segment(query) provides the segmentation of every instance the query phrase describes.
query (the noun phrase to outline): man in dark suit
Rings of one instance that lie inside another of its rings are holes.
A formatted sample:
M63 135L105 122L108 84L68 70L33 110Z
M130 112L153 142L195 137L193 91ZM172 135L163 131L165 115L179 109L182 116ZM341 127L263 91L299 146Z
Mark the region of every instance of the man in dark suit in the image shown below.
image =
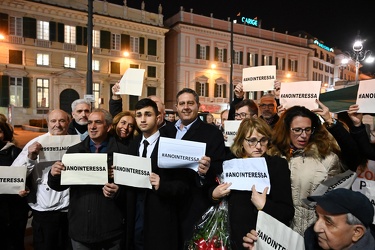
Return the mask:
M170 184L163 174L163 169L159 169L157 165L158 142L161 133L158 128L158 124L163 118L158 110L157 104L149 98L145 98L138 101L135 107L135 115L137 124L142 133L136 137L130 145L129 149L129 153L133 155L151 158L152 172L150 175L150 181L152 189L133 188L127 187L128 225L128 237L130 237L130 242L134 242L134 249L138 250L145 249L143 250L154 249L173 250L178 249L177 245L178 235L178 227L175 209L169 187ZM161 179L166 183L161 185Z
M70 186L70 200L68 215L69 225L69 234L72 240L73 249L122 249L124 242L125 205L124 203L125 197L119 187L113 183L113 179L109 177L109 182L104 185L74 185ZM112 117L109 112L103 109L97 109L92 111L88 118L88 136L82 142L70 147L66 153L107 153L108 166L112 166L113 162L113 152L122 153L128 152L126 146L118 142L114 137L109 134L112 122ZM48 176L48 184L53 190L60 191L66 190L69 186L65 185L61 185L61 173L65 168L64 164L60 161L53 164Z
M206 149L205 156L198 162L200 163L196 172L189 169L174 169L173 177L175 184L171 188L176 188L175 193L179 195L177 210L179 218L180 234L180 244L179 249L181 249L183 243L191 239L193 232L195 223L197 223L202 214L212 205L207 191L216 184L216 176L222 172L222 163L224 159L225 152L224 147L224 139L219 129L213 129L212 126L204 122L198 118L199 102L199 97L195 91L189 88L185 88L177 93L177 102L176 106L178 115L181 118L172 126L168 126L166 133L168 137L172 138L206 143Z

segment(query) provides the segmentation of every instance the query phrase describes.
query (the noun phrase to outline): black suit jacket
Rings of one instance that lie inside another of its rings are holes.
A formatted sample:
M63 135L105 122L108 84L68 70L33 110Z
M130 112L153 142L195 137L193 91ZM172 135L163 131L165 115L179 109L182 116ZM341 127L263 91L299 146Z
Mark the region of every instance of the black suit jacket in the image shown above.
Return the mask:
M126 187L127 191L127 202L128 206L127 221L127 236L130 243L129 249L133 249L134 243L134 238L133 240L135 222L137 195L144 193L144 205L143 244L144 250L153 249L174 250L178 249L178 224L174 197L170 195L168 185L172 184L163 185L163 182L167 183L169 182L165 174L163 169L158 168L157 164L158 144L159 140L158 140L151 155L152 172L158 174L161 180L159 189L157 191L154 189L145 189ZM129 153L132 155L139 156L139 149L142 139L142 135L138 135L129 146Z
M195 225L198 221L203 213L213 204L209 193L210 188L215 185L217 175L222 173L222 163L225 157L224 140L221 131L216 127L209 124L205 123L198 118L182 138L184 140L186 140L206 143L206 150L205 155L211 157L211 162L210 167L204 179L200 178L196 171L189 169L174 169L168 171L169 179L174 180L174 185L171 185L170 189L174 191L174 195L178 196L177 203L177 210L179 218L180 234L181 239L180 244L180 248L182 243L191 239ZM167 137L174 138L176 137L177 129L173 126L169 126L165 132Z

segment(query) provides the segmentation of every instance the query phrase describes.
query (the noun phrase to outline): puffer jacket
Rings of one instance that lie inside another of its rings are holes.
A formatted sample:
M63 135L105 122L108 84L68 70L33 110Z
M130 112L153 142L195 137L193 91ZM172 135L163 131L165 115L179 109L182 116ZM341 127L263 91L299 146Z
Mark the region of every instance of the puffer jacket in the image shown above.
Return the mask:
M302 200L308 197L317 187L322 182L342 172L342 166L337 155L331 152L324 159L320 156L316 145L313 145L304 151L294 155L289 161L289 166L291 173L292 196L295 209L295 214L291 225L292 229L302 235L303 235L305 230L316 220L315 212L314 208L308 207Z

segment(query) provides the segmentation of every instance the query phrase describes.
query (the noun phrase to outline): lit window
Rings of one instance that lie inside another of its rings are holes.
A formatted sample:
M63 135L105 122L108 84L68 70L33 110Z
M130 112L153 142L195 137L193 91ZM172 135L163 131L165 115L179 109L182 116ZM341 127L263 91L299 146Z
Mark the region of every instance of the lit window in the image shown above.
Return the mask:
M49 54L38 53L37 56L37 65L44 66L48 66L49 64Z
M74 44L76 43L76 27L74 26L65 25L64 28L65 33L64 34L64 41L65 43Z
M204 59L208 60L208 58L206 58L206 46L200 46L200 50L199 55L200 53L200 59Z
M44 40L49 40L49 22L43 21L37 21L37 39Z
M93 30L93 47L96 48L100 48L100 31L98 30Z
M65 57L64 58L64 67L67 68L75 68L76 66L76 58L67 56Z
M92 70L95 71L99 71L100 69L100 64L99 60L93 60L92 65Z
M49 79L47 79L37 78L37 108L48 108L49 106Z
M23 80L22 78L10 77L10 90L9 88L10 96L10 104L15 106L16 107L22 107L23 105Z
M98 100L99 102L100 92L100 85L99 83L95 83L94 81L93 86L93 93L95 102L94 104L95 108L99 108L99 104Z

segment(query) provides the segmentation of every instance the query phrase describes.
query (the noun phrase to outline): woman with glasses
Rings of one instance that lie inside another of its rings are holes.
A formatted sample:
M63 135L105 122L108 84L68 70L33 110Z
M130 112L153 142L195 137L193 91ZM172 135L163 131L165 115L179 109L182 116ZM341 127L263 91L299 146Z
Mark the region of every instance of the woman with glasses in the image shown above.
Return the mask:
M291 180L294 208L295 206L295 215L291 225L294 230L302 235L307 227L314 223L316 218L314 209L306 206L302 200L308 197L317 187L320 183L341 172L341 164L338 157L339 148L335 140L332 136L321 123L318 116L316 114L302 106L294 106L284 111L274 129L274 133L272 141L273 145L270 150L270 154L284 157L288 160L291 173Z
M112 132L119 141L124 144L124 145L129 146L130 141L138 134L138 128L136 124L134 114L129 111L125 111L118 113L113 119L112 128Z
M231 183L224 183L217 186L212 193L212 199L217 202L223 197L228 196L230 228L231 228L232 249L243 249L242 244L243 238L251 229L255 229L256 225L258 211L261 210L277 219L288 226L294 214L292 198L290 178L290 171L286 160L277 156L270 156L266 154L271 136L271 132L270 128L264 120L257 118L245 118L241 123L231 148L231 154L227 159L240 158L264 157L266 161L270 182L270 187L267 187L262 193L258 193L253 185L252 191L229 190ZM269 194L267 195L268 188L270 188Z

